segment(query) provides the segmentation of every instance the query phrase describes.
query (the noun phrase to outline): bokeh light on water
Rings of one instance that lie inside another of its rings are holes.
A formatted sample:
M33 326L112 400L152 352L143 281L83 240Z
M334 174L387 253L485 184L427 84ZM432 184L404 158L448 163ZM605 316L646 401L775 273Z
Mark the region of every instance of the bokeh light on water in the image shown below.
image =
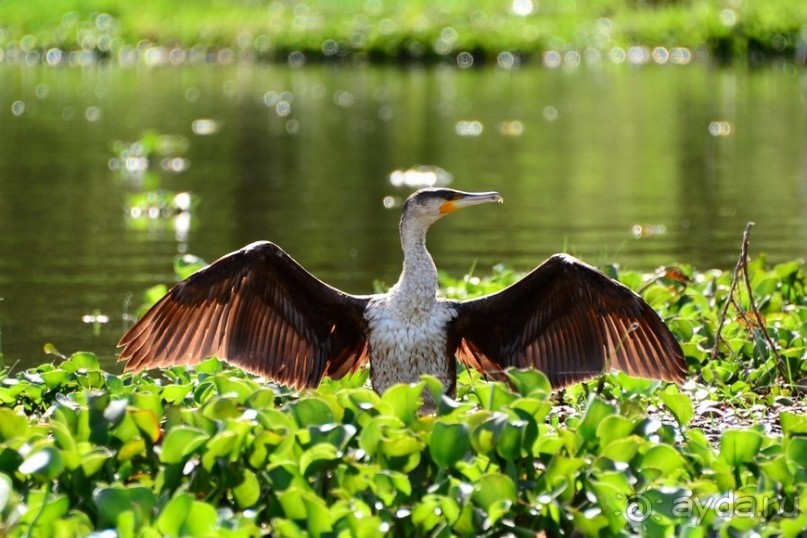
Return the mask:
M461 190L499 190L506 204L467 210L437 224L428 239L438 267L456 276L474 267L481 274L500 261L526 271L552 253L565 249L593 264L612 263L647 270L680 260L701 267L733 267L745 222L755 220L751 251L779 261L807 255L807 188L804 91L799 76L788 69L726 70L694 64L694 51L674 47L624 48L608 46L609 23L603 19L594 30L592 49L571 49L560 44L545 59L554 69L524 67L515 53L503 52L487 66L383 67L319 65L292 51L283 66L243 66L225 54L212 60L232 66L194 66L209 59L204 49L151 51L152 57L169 63L184 56L186 67L71 69L83 56L47 52L34 67L0 64L0 230L0 326L5 360L40 361L46 341L67 352L80 349L96 351L112 366L114 342L123 330L122 313L132 315L145 288L173 281L173 257L190 252L209 260L257 239L272 239L319 277L350 292L369 293L376 278L391 285L400 271L400 246L397 241L398 209L414 187L449 184ZM435 38L453 47L458 37L447 30ZM149 49L147 44L130 53L139 66ZM464 50L446 52L456 61Z

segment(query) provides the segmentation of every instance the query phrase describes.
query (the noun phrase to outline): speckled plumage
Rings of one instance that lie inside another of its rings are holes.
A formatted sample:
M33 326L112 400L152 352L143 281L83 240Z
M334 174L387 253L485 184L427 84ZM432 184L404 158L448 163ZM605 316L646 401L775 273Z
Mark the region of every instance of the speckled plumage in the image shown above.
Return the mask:
M419 207L410 206L404 209L400 225L400 233L404 259L403 269L399 280L388 293L374 297L369 301L364 315L369 327L369 351L372 365L371 374L373 389L380 393L396 383L409 383L418 382L422 374L434 375L443 383L449 393L453 393L456 375L456 360L447 348L447 326L458 313L448 302L437 298L438 283L436 266L426 248L425 239L428 228L441 215L424 212L421 216Z

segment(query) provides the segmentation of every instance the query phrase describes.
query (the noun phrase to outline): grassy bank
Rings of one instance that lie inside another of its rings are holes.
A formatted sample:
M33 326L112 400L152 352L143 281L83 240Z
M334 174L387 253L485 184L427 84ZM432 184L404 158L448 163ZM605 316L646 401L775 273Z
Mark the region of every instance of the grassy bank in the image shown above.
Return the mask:
M553 396L545 376L535 371L510 371L511 385L483 380L473 371L459 375L457 400L439 398L443 388L432 378L412 386L396 385L381 397L363 386L368 373L325 383L316 390L295 392L262 381L210 358L193 370L178 366L150 374L116 376L101 370L95 356L84 352L20 373L0 372L0 536L79 536L106 529L118 536L532 536L541 528L549 535L757 536L799 537L807 524L807 428L803 396L807 365L807 295L802 261L767 267L759 258L748 265L749 281L716 271L694 272L686 266L649 275L619 273L619 279L640 292L660 313L685 348L691 380L682 387L610 374L587 386L579 384ZM516 277L503 269L488 279L442 280L451 295L462 297L498 290ZM436 416L419 416L417 410L421 391L431 391L440 403Z
M476 61L496 59L501 52L509 52L517 58L532 59L551 51L578 53L584 58L608 58L611 51L639 45L651 50L657 47L704 51L719 59L803 58L807 47L807 4L801 0L762 1L690 0L603 0L587 2L568 0L484 0L472 3L463 1L317 0L306 2L256 0L235 2L146 0L134 3L111 0L64 0L55 4L46 0L8 0L0 3L0 46L6 49L6 60L20 58L19 51L92 51L100 57L118 58L138 43L142 54L145 43L188 49L198 47L197 58L205 58L203 51L227 49L235 54L224 58L244 57L285 61L291 52L301 52L307 58L359 56L377 60L455 58L462 52L470 52ZM187 60L187 56L176 55L176 62Z

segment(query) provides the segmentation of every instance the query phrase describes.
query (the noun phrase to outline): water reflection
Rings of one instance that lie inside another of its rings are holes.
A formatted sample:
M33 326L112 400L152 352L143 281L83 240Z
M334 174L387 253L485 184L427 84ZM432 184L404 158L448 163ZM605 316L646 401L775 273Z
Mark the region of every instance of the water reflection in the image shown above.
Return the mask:
M273 239L322 279L355 293L371 292L374 278L394 283L400 269L397 207L416 183L453 177L452 186L464 190L499 190L507 203L441 223L430 233L430 247L440 268L457 275L475 266L480 273L503 261L525 271L555 251L568 250L595 264L613 262L643 270L680 260L702 267L732 267L746 220L756 220L751 248L779 261L807 254L807 143L803 89L797 76L786 70L712 70L701 66L611 67L549 70L517 68L504 56L504 66L481 69L336 67L332 65L282 66L204 66L140 70L123 68L59 69L0 66L0 325L5 361L47 361L40 348L49 341L65 352L88 348L111 362L114 342L122 329L121 313L150 285L171 281L173 257L188 251L209 260L257 239ZM139 141L147 130L188 141L183 152L117 155L114 140ZM650 63L675 63L671 51L647 51ZM89 312L110 317L106 323L84 321ZM139 173L137 182L120 176L120 168ZM579 61L561 53L560 64Z

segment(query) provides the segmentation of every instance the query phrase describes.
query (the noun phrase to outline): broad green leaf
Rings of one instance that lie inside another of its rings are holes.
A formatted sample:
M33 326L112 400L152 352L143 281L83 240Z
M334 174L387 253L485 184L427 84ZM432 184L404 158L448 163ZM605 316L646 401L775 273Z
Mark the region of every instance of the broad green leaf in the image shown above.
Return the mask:
M807 437L803 436L795 436L790 438L787 442L785 453L788 460L803 470L807 468Z
M470 448L470 442L467 424L449 424L439 421L433 427L429 444L429 448L432 459L442 468L454 467L457 462L463 459L466 453Z
M611 415L615 414L617 410L614 406L607 403L598 397L592 396L589 400L584 416L577 430L578 434L582 436L586 441L591 442L596 441L596 435L597 429L601 422Z
M694 416L694 408L691 400L686 394L674 393L666 391L661 391L659 395L664 404L674 416L679 425L684 426L688 425Z
M600 447L604 448L616 440L620 440L630 437L635 427L635 423L631 420L620 415L613 414L605 417L596 428L596 435L600 441Z
M315 473L319 472L323 467L328 466L340 457L337 449L333 444L322 443L313 446L302 453L299 458L299 466L301 474L309 478Z
M780 412L779 417L782 428L783 434L787 436L791 435L802 434L807 435L807 415L803 414L798 414L787 412ZM805 323L805 327L807 327L807 323Z
M505 373L517 391L523 396L528 396L535 392L545 395L552 394L552 388L548 379L544 373L535 369L520 369L508 368Z
M217 524L218 518L215 507L206 503L194 500L193 496L187 493L181 493L176 495L170 500L161 513L157 521L157 526L161 533L168 536L184 536L197 537L208 536Z
M318 425L330 424L334 422L334 417L330 406L324 400L312 396L300 400L290 405L290 409L297 423L301 427L305 427L313 425L320 426Z
M686 463L682 455L670 445L662 444L652 446L646 451L641 460L641 469L656 469L661 471L662 475L671 475L677 471L683 471L686 467Z
M734 466L752 462L759 451L762 444L762 436L758 432L751 430L729 430L724 432L721 437L720 452L720 457L727 463Z
M141 434L152 443L156 443L160 438L162 433L157 415L150 409L145 409L129 408L128 414Z
M502 383L498 382L490 382L483 385L477 385L476 394L480 401L481 407L486 410L499 411L513 403L519 397L508 389L508 387Z
M124 487L120 486L105 487L97 488L93 493L92 498L98 512L99 520L98 524L100 528L114 528L119 526L119 520L124 514L132 514L135 519L135 527L151 519L153 510L157 503L157 497L152 489L144 486L133 485ZM126 518L133 517L126 515Z
M258 389L256 384L247 380L227 375L223 373L214 377L214 381L220 395L234 395L235 400L238 404L242 404Z
M56 478L61 474L65 467L65 462L61 452L54 447L45 447L28 455L18 469L20 473L26 474L37 475L48 480L52 480Z
M18 414L7 408L0 408L0 442L7 441L17 437L24 438L27 434L29 429L28 420L25 416Z
M486 510L496 503L503 501L514 503L517 501L517 491L516 486L511 478L505 475L497 473L492 473L484 476L474 483L472 498L476 504Z
M261 496L261 488L258 479L254 473L246 468L241 471L240 482L232 488L232 492L237 504L240 509L244 509L252 507L257 503Z
M416 417L422 402L421 395L426 385L422 382L414 384L400 384L394 385L385 391L381 398L382 403L389 405L393 415L407 425L411 424Z
M162 444L162 450L160 456L160 461L169 464L182 462L185 458L208 440L208 434L201 429L185 426L175 428L168 432Z
M61 366L65 371L72 372L81 369L89 371L97 371L101 369L97 358L93 353L83 352L77 352L70 356L70 358Z

